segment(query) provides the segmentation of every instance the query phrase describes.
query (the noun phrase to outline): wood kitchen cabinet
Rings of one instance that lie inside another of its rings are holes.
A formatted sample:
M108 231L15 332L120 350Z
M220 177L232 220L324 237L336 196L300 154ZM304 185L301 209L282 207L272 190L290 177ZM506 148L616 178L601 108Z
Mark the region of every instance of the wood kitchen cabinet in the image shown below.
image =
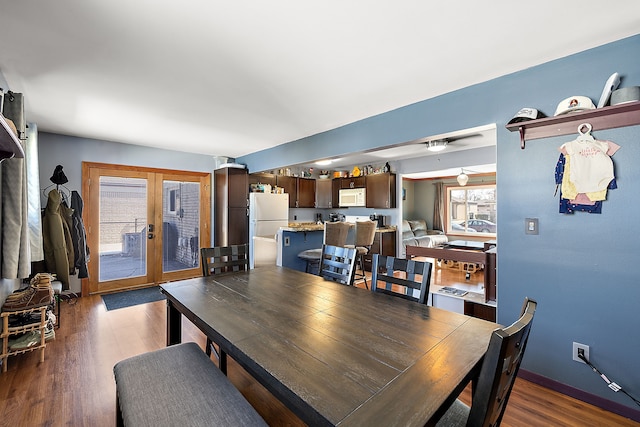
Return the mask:
M366 175L366 208L382 208L387 209L396 207L396 175L392 173L384 173L380 174Z
M334 178L336 179L332 179L332 208L339 208L339 191L341 188L341 178Z
M379 254L387 256L396 256L396 230L392 231L376 231L373 243L369 252L364 258L365 270L371 271L373 254Z
M315 184L316 188L316 196L315 194L316 202L316 208L322 209L325 208L333 208L333 180L329 179L318 179Z
M315 186L315 179L286 176L277 176L276 181L278 186L283 188L285 193L289 194L289 208L315 208L315 202L316 191Z
M276 184L276 175L268 173L253 173L249 175L249 185L254 184L266 184L270 185L275 188Z
M276 179L276 185L283 188L285 193L289 194L289 208L296 208L297 198L297 178L295 177L278 175Z
M238 168L222 168L214 171L214 198L215 202L214 219L214 246L224 246L240 244L247 244L249 235L248 212L248 196L249 182L247 170Z
M297 178L297 201L296 208L316 208L316 180L309 178Z
M341 188L345 189L356 188L365 188L366 184L366 177L364 176L361 176L357 177L345 177L341 178Z

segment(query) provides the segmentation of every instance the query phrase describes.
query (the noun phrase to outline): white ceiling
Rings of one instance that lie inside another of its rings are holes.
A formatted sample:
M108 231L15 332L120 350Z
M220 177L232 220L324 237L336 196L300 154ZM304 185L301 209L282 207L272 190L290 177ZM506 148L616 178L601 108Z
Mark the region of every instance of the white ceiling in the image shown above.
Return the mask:
M521 2L509 0L432 2L423 0L328 0L313 2L294 0L249 1L189 0L178 2L151 0L0 0L0 70L12 91L25 93L27 119L43 131L235 158L336 127L638 33L640 26L640 3L636 0L580 0Z

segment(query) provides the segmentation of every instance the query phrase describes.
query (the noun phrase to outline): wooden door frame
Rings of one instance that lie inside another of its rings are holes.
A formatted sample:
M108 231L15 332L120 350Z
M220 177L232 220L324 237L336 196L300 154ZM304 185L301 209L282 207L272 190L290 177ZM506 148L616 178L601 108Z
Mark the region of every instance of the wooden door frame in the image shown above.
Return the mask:
M99 208L99 202L91 200L91 185L90 170L95 169L101 169L113 171L119 171L136 174L146 178L151 174L161 183L163 180L181 177L193 177L195 182L201 183L200 190L200 219L199 242L210 242L211 238L210 224L211 220L211 173L197 172L114 164L94 162L82 162L82 196L84 201L83 220L86 225L92 224L89 219L92 215L96 215ZM192 273L177 272L165 273L166 278L162 279L162 250L157 253L153 253L156 270L150 273L156 284L169 281L193 277ZM104 291L97 289L91 289L89 278L82 279L82 295L98 294L118 289L109 289ZM162 211L155 210L152 215L148 216L148 221L153 221L156 225L155 234L162 233ZM98 233L93 233L87 226L87 240L90 249L98 245L97 239ZM153 185L153 198L163 199L161 185ZM94 250L95 255L89 259L89 263L98 262L99 250Z

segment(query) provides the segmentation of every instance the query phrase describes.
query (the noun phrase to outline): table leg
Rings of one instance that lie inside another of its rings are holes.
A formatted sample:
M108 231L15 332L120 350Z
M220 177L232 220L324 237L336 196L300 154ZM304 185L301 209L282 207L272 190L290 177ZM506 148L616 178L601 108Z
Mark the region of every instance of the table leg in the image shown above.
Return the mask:
M167 299L167 346L180 343L181 341L181 314L179 310L175 308L171 301Z
M221 349L220 348L219 357L219 368L226 376L227 374L227 354Z

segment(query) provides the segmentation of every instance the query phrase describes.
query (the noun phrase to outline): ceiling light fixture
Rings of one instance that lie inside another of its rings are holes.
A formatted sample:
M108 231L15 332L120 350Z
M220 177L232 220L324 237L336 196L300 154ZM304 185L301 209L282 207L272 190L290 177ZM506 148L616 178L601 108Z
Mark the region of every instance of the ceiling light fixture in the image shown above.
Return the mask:
M469 175L465 174L463 169L461 169L461 171L459 175L458 175L456 179L460 186L465 186L467 183L469 179Z
M321 160L316 162L316 165L320 166L324 166L328 165L332 163L332 160Z
M441 139L439 140L429 141L425 144L427 144L427 149L430 151L435 152L439 152L443 150L447 147L448 141L445 139Z

